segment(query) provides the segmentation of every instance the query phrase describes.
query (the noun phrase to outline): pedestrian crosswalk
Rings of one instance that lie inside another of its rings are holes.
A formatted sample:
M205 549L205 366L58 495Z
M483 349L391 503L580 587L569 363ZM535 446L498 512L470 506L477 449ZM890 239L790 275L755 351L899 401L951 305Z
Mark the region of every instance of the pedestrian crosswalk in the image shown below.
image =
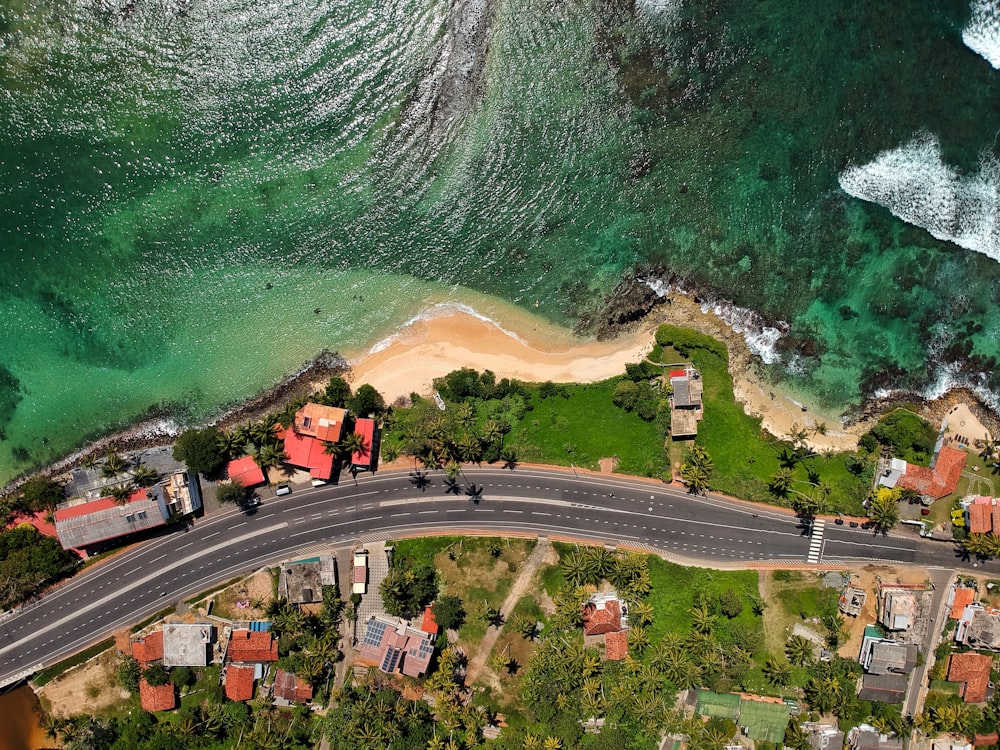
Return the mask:
M825 521L820 519L814 519L811 528L809 550L807 556L807 563L819 563L822 555L822 551Z

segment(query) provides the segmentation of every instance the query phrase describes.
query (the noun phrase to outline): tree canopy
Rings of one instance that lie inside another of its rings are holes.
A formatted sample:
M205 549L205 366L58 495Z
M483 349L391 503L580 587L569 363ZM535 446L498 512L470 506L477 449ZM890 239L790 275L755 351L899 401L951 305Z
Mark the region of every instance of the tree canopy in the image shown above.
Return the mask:
M435 620L442 629L458 629L464 624L466 613L462 601L459 597L451 595L443 595L435 601L432 608Z
M69 572L78 559L74 553L62 549L57 540L41 534L29 524L23 524L0 533L0 607L5 609L23 600L33 594L44 584Z
M64 489L61 484L47 477L37 476L29 479L21 486L19 501L15 507L16 510L22 510L29 513L46 510L53 510L64 498Z
M355 415L359 417L378 416L385 410L385 403L383 398L379 392L372 386L368 384L363 384L357 390L353 396L347 401L348 409Z
M207 476L217 475L226 462L226 454L221 445L221 434L216 427L211 426L201 429L190 429L180 435L174 445L173 456L176 460L184 462L190 470Z
M418 563L410 567L397 566L392 568L380 586L380 590L386 610L390 614L403 617L414 617L428 604L433 601L438 591L435 571L433 567L424 563Z

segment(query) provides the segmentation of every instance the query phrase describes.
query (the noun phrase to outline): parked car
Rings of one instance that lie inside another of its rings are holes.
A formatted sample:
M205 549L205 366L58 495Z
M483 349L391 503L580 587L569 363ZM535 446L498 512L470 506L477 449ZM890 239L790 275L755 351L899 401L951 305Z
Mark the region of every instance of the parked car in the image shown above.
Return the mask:
M930 514L930 508L924 507L922 507L920 513L921 511L921 515L926 516Z
M836 518L834 522L837 525L844 525L844 520L841 518Z
M277 485L275 495L280 496L287 495L291 493L291 489L289 485L284 483Z
M852 528L858 528L859 524L858 522L854 521L850 521L848 525Z

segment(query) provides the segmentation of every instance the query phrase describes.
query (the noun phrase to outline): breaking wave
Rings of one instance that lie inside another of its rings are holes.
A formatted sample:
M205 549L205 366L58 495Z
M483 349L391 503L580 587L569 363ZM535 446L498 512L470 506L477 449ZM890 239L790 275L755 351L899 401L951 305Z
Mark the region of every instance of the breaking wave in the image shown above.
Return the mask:
M921 134L907 145L881 153L867 165L847 168L839 177L840 187L851 196L884 206L901 219L926 230L935 237L983 254L1000 262L1000 162L990 155L981 156L979 172L965 177L942 161L940 143L933 135Z
M971 7L971 18L962 32L963 42L972 50L989 62L992 67L1000 70L1000 0L973 0Z

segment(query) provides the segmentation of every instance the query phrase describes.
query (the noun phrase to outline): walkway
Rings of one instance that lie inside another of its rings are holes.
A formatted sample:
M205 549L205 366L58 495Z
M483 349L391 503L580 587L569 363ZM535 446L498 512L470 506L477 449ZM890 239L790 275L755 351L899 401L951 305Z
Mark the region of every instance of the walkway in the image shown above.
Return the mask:
M539 537L538 542L519 573L500 609L504 623L508 619L519 600L529 592L529 588L533 582L536 574L549 550L549 543L547 537ZM466 677L466 685L472 685L482 669L502 631L502 627L489 626L485 636L478 646L476 656L469 662Z

